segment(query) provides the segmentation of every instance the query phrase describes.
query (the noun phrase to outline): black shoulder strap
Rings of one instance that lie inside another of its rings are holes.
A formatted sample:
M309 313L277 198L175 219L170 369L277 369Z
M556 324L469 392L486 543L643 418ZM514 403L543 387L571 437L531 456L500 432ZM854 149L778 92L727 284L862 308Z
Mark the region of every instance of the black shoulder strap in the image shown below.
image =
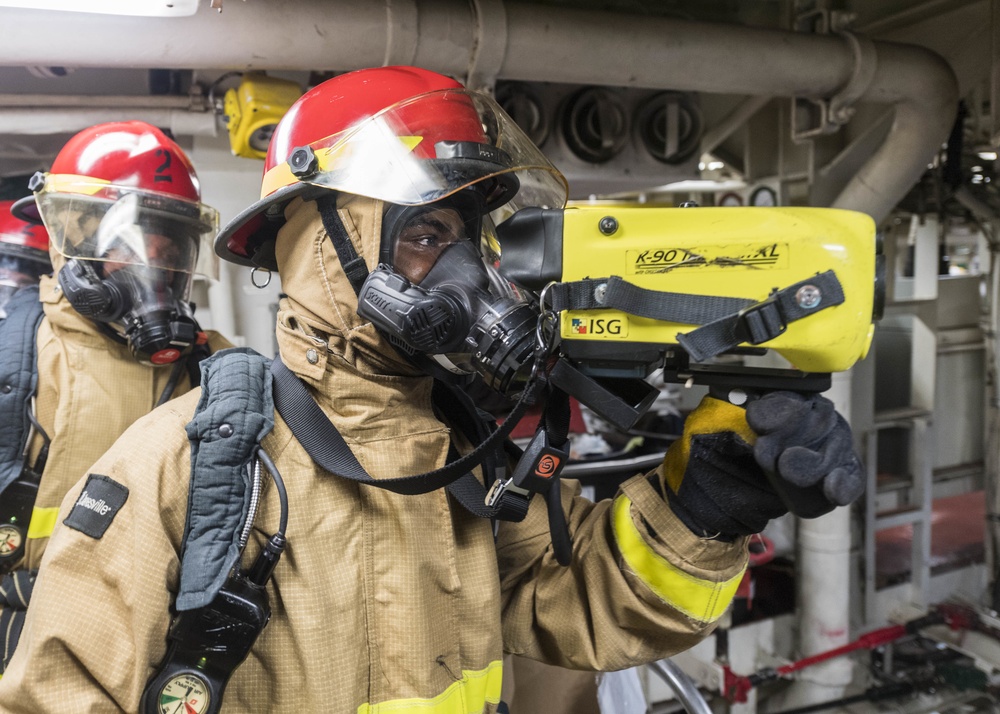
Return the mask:
M186 526L181 551L180 583L176 603L177 611L191 610L208 605L219 591L240 556L239 537L250 511L251 490L246 467L260 442L273 428L274 404L271 395L271 375L266 358L247 348L234 348L221 351L201 362L201 395L194 415L186 428L191 447L191 475Z
M0 345L3 351L3 358L0 362L0 493L21 475L24 465L24 451L30 430L30 418L31 400L37 389L37 371L36 334L43 315L37 285L18 290L6 305L7 318L0 320Z
M509 435L530 404L530 390L526 390L503 425L491 434L470 453L436 470L416 475L385 479L375 479L369 475L357 460L340 434L316 403L305 386L281 361L279 356L270 366L274 381L274 405L296 438L315 463L336 476L404 495L427 493L448 486L469 474L472 468L481 464L487 455L495 451ZM470 485L466 478L456 492L464 492ZM484 512L476 515L488 515Z
M485 452L481 467L484 477L485 487L470 471L447 486L448 493L469 512L480 517L517 522L523 520L527 513L529 498L516 492L508 492L493 506L486 506L488 488L497 480L505 477L507 470L505 446L510 442L509 438ZM459 429L474 447L486 441L497 428L495 419L489 414L479 409L468 394L462 389L436 379L432 396L435 405L450 425ZM449 453L449 459L458 459L457 453Z

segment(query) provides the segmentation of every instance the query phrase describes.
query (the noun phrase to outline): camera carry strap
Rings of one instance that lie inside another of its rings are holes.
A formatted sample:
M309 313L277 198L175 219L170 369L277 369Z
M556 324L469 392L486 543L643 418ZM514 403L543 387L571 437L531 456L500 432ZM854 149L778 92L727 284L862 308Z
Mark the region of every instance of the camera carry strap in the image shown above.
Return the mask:
M413 495L427 493L444 487L468 510L475 515L506 520L522 520L527 511L527 498L512 491L504 503L491 507L485 506L486 491L470 472L472 468L481 464L502 445L528 408L531 389L526 389L503 425L494 431L470 453L433 471L410 476L385 479L374 479L358 461L342 436L316 403L303 383L278 357L271 363L275 407L299 442L315 463L336 476L403 495Z
M663 321L702 326L690 332L677 335L678 342L695 361L703 361L745 343L760 344L775 338L786 330L788 324L844 302L843 289L834 271L830 270L776 291L760 302L749 299L648 290L634 285L617 276L555 284L549 290L552 309L556 311L571 310L614 309L636 316Z
M512 488L543 494L545 498L554 558L560 565L569 566L572 555L572 542L561 500L560 474L569 459L568 435L571 416L569 396L565 391L549 382L543 413L536 433L523 451L512 442L508 442L507 448L516 465L508 478L497 482L491 492L491 498L510 493Z

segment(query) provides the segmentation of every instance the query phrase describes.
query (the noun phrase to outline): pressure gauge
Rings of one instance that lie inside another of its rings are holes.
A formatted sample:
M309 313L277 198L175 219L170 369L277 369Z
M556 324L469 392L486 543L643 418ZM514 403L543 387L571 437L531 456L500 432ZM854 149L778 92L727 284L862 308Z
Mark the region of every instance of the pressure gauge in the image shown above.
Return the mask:
M725 207L739 207L743 205L743 198L738 194L733 192L729 192L724 194L719 198L718 205Z
M160 692L157 702L160 714L204 714L208 709L210 702L210 696L207 683L200 677L195 674L189 672L176 675L165 683Z
M761 186L754 190L750 196L750 205L758 207L772 207L778 205L777 196L774 190L766 186Z
M0 558L12 555L17 552L23 542L23 538L21 530L15 526L10 524L4 524L0 526Z

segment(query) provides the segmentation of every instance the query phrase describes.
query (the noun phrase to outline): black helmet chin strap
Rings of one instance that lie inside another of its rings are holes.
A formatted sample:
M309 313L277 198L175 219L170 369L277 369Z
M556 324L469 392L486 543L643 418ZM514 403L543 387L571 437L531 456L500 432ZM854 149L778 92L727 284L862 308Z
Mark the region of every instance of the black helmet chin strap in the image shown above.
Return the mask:
M329 194L317 198L316 201L321 217L324 228L329 236L340 261L342 267L356 295L360 296L362 286L369 273L368 267L355 249L337 211L337 195L334 191Z

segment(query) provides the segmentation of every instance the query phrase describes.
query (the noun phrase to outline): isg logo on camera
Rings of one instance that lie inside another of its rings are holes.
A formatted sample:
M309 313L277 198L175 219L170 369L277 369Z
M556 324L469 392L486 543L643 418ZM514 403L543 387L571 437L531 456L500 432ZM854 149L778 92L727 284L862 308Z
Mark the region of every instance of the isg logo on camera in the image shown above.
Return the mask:
M588 318L572 318L570 326L571 333L578 335L584 335L609 338L623 338L628 336L628 324L626 320L619 318L586 317Z

